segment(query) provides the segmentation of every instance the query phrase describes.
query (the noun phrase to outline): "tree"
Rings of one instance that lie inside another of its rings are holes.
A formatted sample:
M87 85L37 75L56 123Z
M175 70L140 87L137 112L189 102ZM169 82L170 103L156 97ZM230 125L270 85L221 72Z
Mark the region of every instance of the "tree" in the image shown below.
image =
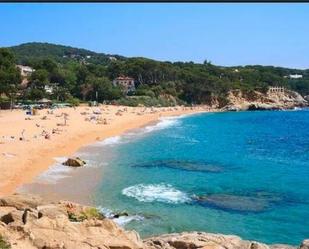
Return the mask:
M15 95L18 86L21 82L21 78L20 71L16 68L14 55L7 49L3 48L0 48L0 95L3 94L12 97L10 96Z
M48 78L49 74L47 70L43 69L39 69L32 73L31 78L30 76L31 86L33 88L35 88L43 90L46 84L47 85L49 83L49 79Z
M94 99L96 92L98 93L98 101L102 102L102 101L106 100L110 100L119 99L123 94L120 88L112 85L111 81L107 78L106 77L103 77L99 78L95 78L93 81L93 88L92 95Z

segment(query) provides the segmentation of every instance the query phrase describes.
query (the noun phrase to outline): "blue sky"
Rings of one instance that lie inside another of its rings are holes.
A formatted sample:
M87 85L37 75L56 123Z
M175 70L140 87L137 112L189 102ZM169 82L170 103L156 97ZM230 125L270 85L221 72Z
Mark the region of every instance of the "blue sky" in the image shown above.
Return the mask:
M162 3L142 4L134 3L128 4L118 3L112 4L76 3L72 4L32 3L25 4L18 3L14 4L0 4L0 46L9 46L32 41L48 42L73 46L84 48L99 52L118 54L126 56L141 56L161 60L202 62L206 59L215 64L229 66L234 65L257 64L282 66L298 68L309 68L309 4L292 3L265 4L259 3L251 4L229 3L225 4L203 3L199 4L195 3Z

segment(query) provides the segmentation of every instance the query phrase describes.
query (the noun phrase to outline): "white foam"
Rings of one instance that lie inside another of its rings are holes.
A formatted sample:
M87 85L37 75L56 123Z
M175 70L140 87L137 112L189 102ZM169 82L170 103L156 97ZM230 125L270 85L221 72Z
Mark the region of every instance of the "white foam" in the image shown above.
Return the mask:
M158 119L160 120L157 124L149 126L146 126L142 131L146 133L154 131L159 130L165 129L176 125L180 123L179 118L180 117L166 117Z
M113 218L115 214L109 209L107 208L99 207L99 209L104 215L106 217L111 219L116 223L121 226L124 226L129 223L133 221L141 221L145 218L139 215L120 216L119 218Z
M144 202L153 202L155 201L167 203L175 203L173 204L181 203L185 203L190 201L190 199L186 193L182 192L181 191L174 188L171 185L162 183L160 184L151 184L147 185L141 184L131 186L122 190L122 194L136 199L139 201Z
M88 146L112 146L118 144L122 142L121 136L113 136L115 137L110 137L103 140L95 143L91 145Z
M57 163L57 164L52 165L49 169L40 175L36 178L36 181L40 183L55 183L59 180L68 177L70 177L70 174L69 174L72 169L71 167L65 166L62 165Z
M123 226L133 221L140 221L144 220L144 217L137 215L133 215L131 216L122 216L118 218L114 218L113 221L115 221L118 225Z

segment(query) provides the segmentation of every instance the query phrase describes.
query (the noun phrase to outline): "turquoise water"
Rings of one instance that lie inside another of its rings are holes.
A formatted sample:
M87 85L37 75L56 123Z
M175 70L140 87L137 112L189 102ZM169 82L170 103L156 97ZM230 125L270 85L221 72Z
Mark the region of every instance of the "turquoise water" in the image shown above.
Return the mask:
M108 139L89 148L92 160L102 163L103 178L95 192L95 203L107 213L125 211L131 216L117 219L129 229L135 229L144 236L157 234L195 230L238 235L245 239L257 240L267 243L279 243L298 244L309 235L309 111L302 111L276 111L200 114L178 118L168 118L155 125L131 132L123 136Z

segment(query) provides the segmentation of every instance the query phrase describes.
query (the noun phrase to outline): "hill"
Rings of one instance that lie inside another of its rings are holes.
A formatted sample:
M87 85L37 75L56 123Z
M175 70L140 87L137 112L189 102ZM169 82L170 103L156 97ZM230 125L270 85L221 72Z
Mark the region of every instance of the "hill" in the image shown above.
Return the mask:
M281 86L299 92L302 96L309 95L309 70L257 65L226 67L215 65L205 59L205 63L159 61L140 57L128 58L123 56L98 53L84 49L67 46L46 43L32 42L8 48L15 56L15 63L21 64L33 67L36 71L29 79L31 87L19 95L24 99L39 99L45 97L60 100L65 100L69 98L77 98L85 100L112 101L119 103L131 105L145 104L143 105L199 104L203 103L208 104L218 103L222 106L226 105L228 101L227 97L229 92L236 89L245 92L257 91L265 93L270 86ZM128 76L135 79L136 91L130 94L135 96L127 97L120 88L112 85L112 80L121 75ZM57 91L51 96L46 93L44 86L49 84L57 85ZM9 90L9 83L5 89Z
M9 47L11 51L12 50L16 57L17 63L22 64L29 64L33 60L50 58L60 63L64 63L68 61L73 59L78 60L84 60L90 63L101 64L105 64L109 62L111 57L118 59L123 59L126 57L101 53L97 53L92 51L80 48L76 48L68 46L52 44L48 43L32 42L30 43L26 43L16 46Z

